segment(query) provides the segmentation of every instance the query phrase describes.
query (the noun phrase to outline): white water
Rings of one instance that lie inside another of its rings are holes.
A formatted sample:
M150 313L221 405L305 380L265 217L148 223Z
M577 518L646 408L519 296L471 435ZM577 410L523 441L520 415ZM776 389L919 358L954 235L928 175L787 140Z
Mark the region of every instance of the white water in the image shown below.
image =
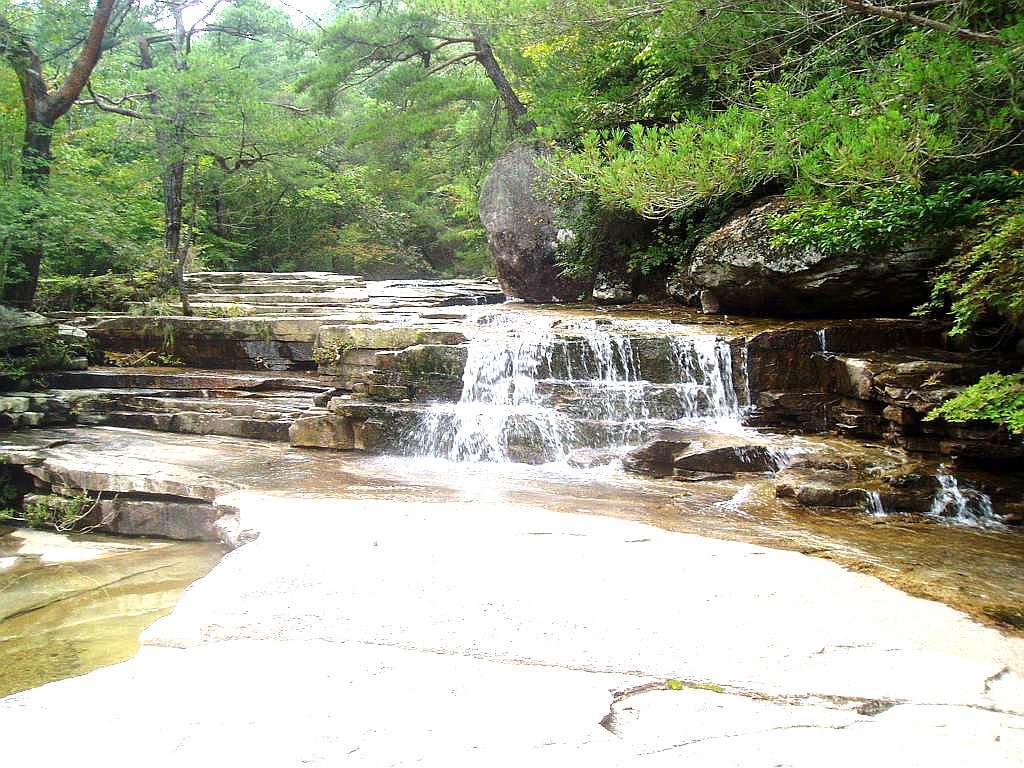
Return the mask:
M938 474L937 478L941 487L936 492L929 515L942 520L975 527L1003 527L996 516L990 499L986 494L970 489L961 489L955 477L951 475Z
M459 403L433 406L416 439L417 453L460 461L493 461L566 462L572 450L583 447L616 448L640 442L657 426L699 426L706 429L735 432L742 430L740 408L733 383L731 346L715 336L627 335L592 320L538 327L525 325L523 316L507 313L491 316L470 342ZM535 324L544 320L535 316L528 319Z
M865 511L874 516L880 518L886 516L886 512L879 492L873 491L869 491L867 494L867 505Z

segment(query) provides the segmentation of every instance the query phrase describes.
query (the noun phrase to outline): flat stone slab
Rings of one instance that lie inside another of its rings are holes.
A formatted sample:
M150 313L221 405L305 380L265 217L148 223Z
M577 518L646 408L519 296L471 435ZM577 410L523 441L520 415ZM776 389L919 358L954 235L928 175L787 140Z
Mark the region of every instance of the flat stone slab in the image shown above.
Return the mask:
M1016 765L1024 755L1024 642L980 626L947 607L913 598L828 562L759 547L663 531L642 524L500 503L434 503L303 498L238 491L219 500L237 508L240 525L259 537L229 554L212 573L191 587L173 612L145 632L143 652L124 664L0 700L0 720L21 735L4 755L14 761L137 763L141 753L151 765L233 763L267 765L370 765L820 766L824 755L836 766L889 765L898 743L900 766ZM54 721L62 722L62 739L47 738ZM103 712L103 729L80 713Z
M124 493L153 495L209 502L239 486L231 478L231 446L222 438L189 437L186 441L177 435L141 432L129 429L94 427L69 430L32 430L6 436L0 452L11 464L23 466L27 473L47 483L68 488L115 494Z

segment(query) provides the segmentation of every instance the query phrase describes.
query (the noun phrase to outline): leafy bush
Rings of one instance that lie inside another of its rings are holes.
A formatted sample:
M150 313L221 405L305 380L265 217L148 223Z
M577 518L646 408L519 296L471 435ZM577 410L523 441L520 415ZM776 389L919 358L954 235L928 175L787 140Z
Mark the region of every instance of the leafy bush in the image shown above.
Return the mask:
M0 354L0 390L30 390L44 388L46 384L45 372L66 370L75 358L90 355L85 352L92 352L79 345L71 345L59 339L48 339L38 344L18 349L9 349Z
M907 185L866 189L848 203L830 200L802 205L794 211L777 217L771 228L778 233L774 241L779 247L812 248L827 253L881 253L894 250L914 241L974 224L993 201L1004 200L1024 193L1024 177L1015 172L991 171L946 181L930 194L922 193Z
M980 226L966 237L960 252L947 262L935 281L931 300L924 309L939 309L949 302L954 321L953 334L962 334L983 320L1000 319L1011 326L1019 325L1024 318L1024 212L1024 198L1019 198L1002 205L990 205L980 219Z
M921 311L943 308L947 303L954 320L952 334L960 335L985 324L996 324L998 335L1012 337L1024 324L1024 212L1024 197L989 206L979 221L979 226L965 237L961 250L945 264L934 283L931 301ZM1013 434L1024 434L1024 373L1010 374L991 373L956 397L933 410L926 418L942 418L955 422L984 419L1006 426Z
M986 420L1001 424L1007 427L1012 434L1024 435L1024 372L1008 375L996 373L987 374L978 382L957 396L934 409L924 419L933 420L941 417L950 422L963 422L975 420Z
M40 312L101 310L119 312L127 311L132 302L145 302L164 295L170 289L171 279L169 275L143 271L132 275L108 274L92 276L68 275L40 280L35 302L36 307Z
M100 499L90 497L87 492L81 491L69 496L53 495L43 496L37 501L27 506L25 510L25 518L32 528L52 528L59 532L67 532L75 530L90 530L96 526L83 527L82 523L95 511Z

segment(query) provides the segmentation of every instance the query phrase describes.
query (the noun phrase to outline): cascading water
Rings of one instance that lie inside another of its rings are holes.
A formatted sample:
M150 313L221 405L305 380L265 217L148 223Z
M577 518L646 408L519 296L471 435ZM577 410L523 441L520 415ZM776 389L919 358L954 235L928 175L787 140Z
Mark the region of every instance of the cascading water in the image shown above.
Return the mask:
M875 517L883 518L887 515L880 493L871 490L867 494L867 498L865 511Z
M573 450L582 447L616 447L639 443L656 426L700 422L703 427L726 431L741 430L741 411L733 385L731 349L727 343L715 337L616 333L595 321L563 322L541 328L531 327L513 312L490 316L469 344L460 400L457 404L433 406L416 438L418 453L462 461L565 462Z
M952 475L938 474L937 479L940 486L933 499L930 516L958 524L979 527L1001 527L1002 523L995 514L992 503L987 495L971 489L961 489L956 478Z

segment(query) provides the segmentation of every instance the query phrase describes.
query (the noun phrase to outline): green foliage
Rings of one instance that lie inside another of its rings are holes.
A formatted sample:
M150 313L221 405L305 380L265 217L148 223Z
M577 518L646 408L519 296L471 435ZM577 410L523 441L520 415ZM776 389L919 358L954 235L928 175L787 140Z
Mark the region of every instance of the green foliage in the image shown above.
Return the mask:
M10 331L0 331L0 390L29 390L46 388L46 372L66 370L74 359L82 356L91 357L95 355L95 350L87 345L71 344L50 335L36 340L25 338L24 332L19 330L13 339Z
M1001 204L993 204L987 208L978 228L965 236L960 251L946 263L934 283L931 301L924 309L936 310L949 303L954 322L953 334L962 334L978 323L994 319L1017 326L1024 320L1024 212L1024 196Z
M22 499L27 489L31 487L31 481L19 466L11 465L8 455L0 455L0 522L18 515Z
M606 207L627 209L649 218L661 218L674 213L694 209L700 204L718 197L746 195L758 186L776 178L786 170L769 151L769 136L762 115L754 111L732 108L715 116L694 118L671 127L634 124L627 129L614 129L606 133L592 131L582 136L580 149L571 152L559 151L556 161L548 166L554 178L569 191L595 194Z
M1004 171L992 171L959 177L941 184L933 193L923 193L907 185L865 189L860 191L850 203L831 200L802 205L793 212L778 216L771 228L778 233L774 242L780 247L813 248L826 253L859 253L879 254L899 248L913 241L974 224L986 206L997 200L1004 200L1024 193L1024 176Z
M671 273L692 251L698 242L721 226L743 202L743 197L723 197L705 208L676 212L657 222L645 221L642 227L633 213L608 211L595 196L591 196L575 206L570 202L562 207L561 214L577 236L560 246L557 255L557 262L564 276L580 279L604 269L619 273L624 266L628 271L657 279ZM627 256L623 264L620 252L625 252Z
M1018 42L1008 46L981 46L953 37L868 19L856 24L842 13L825 16L825 8L811 2L805 14L789 14L777 3L738 3L732 11L720 9L705 23L693 24L685 19L703 4L678 2L657 17L658 29L674 29L678 34L648 34L641 54L623 42L608 43L632 58L633 69L620 67L633 81L632 100L614 126L573 136L551 171L566 187L596 193L606 206L629 208L644 216L659 217L705 205L723 195L745 194L771 182L804 199L852 199L867 186L917 190L936 177L962 172L970 163L1013 147L1024 125L1024 94L1015 85L1024 55L1023 30L1010 12L1004 18L1006 39ZM685 76L677 82L668 76L667 62ZM600 71L581 78L588 84L600 83ZM673 95L665 100L657 96L666 88ZM628 26L621 33L628 38L635 34ZM595 121L606 122L607 111Z
M987 420L1006 426L1011 433L1024 436L1024 373L1006 375L997 373L984 375L981 380L957 396L929 412L924 420L932 420L940 418L953 422L963 422L975 420Z
M131 352L112 352L108 351L103 354L103 360L104 364L115 367L129 368L148 367L185 367L185 361L173 354L165 351L149 349L151 350L139 350Z
M77 275L55 276L41 281L36 298L36 308L41 312L99 310L117 312L127 312L131 303L148 301L166 294L170 287L170 275L140 271L132 274L102 274L89 277Z
M53 494L40 497L38 501L27 505L25 509L25 519L32 528L51 528L59 532L66 532L81 529L83 523L96 508L98 500L91 497L84 490L74 494L65 496Z

